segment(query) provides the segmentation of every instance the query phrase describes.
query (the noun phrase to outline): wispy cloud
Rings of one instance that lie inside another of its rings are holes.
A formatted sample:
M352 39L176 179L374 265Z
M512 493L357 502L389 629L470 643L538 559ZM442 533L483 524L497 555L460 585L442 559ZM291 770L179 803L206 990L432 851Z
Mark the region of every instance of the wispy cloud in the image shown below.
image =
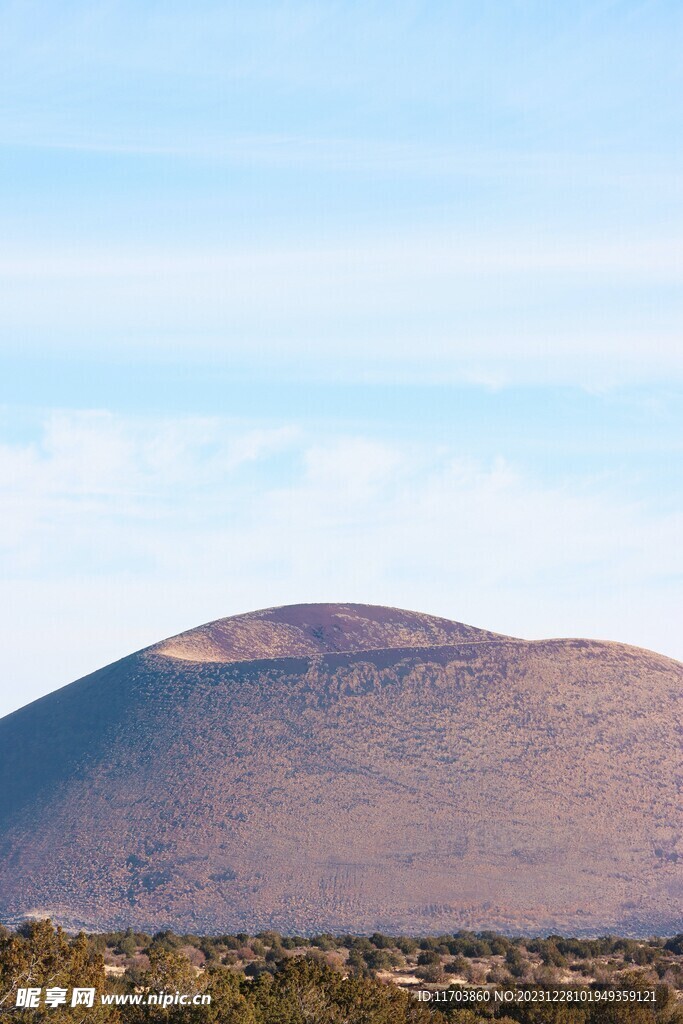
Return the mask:
M508 382L558 382L593 387L638 380L680 379L683 371L680 298L683 249L676 237L606 239L590 236L553 237L542 232L489 236L442 231L385 237L349 235L333 244L255 245L176 250L151 247L90 249L0 249L0 291L4 299L0 346L12 349L18 336L28 348L53 354L127 352L134 358L146 355L162 360L235 362L267 374L269 365L280 373L351 379L451 379Z
M0 13L0 51L7 89L0 117L3 152L0 194L6 197L0 258L0 341L5 351L20 344L38 358L98 352L161 360L216 360L260 371L353 379L432 379L576 383L592 387L633 380L681 379L681 118L677 37L682 18L672 7L640 4L516 5L381 3L368 5L201 2L193 7L72 2L62 6L7 4Z
M495 183L547 185L551 179L557 187L583 187L593 192L607 189L636 196L639 190L657 189L661 198L680 199L683 189L679 167L672 163L671 155L619 152L610 155L588 146L583 152L574 147L512 151L491 146L463 149L458 146L378 137L281 134L201 136L191 131L185 134L182 142L161 132L124 136L94 130L84 133L66 128L57 133L47 125L38 131L7 125L0 140L0 149L94 154L129 157L150 157L169 162L185 161L254 169L291 169L337 174L367 174L381 178L405 178L415 181L444 178L491 185Z
M596 402L573 448L582 402L561 405L569 420L553 431L557 398L578 385L583 396L627 384L652 406L683 384L681 201L680 6L639 2L486 4L212 2L188 5L38 0L0 4L3 101L0 116L0 396L5 402L89 408L100 402L132 413L46 414L39 430L14 428L0 448L0 559L6 680L39 691L200 620L267 604L338 597L414 606L510 632L604 634L676 653L681 592L678 419L670 396L663 414ZM230 413L237 393L250 422L183 414L212 408ZM299 402L318 410L317 419L299 416Z
M305 600L357 600L415 607L520 635L588 634L629 641L683 655L676 645L683 570L678 541L683 525L680 513L658 510L624 492L614 480L583 475L552 483L505 459L473 460L449 445L403 444L360 435L332 434L316 437L291 425L264 427L208 418L168 420L62 413L48 416L37 440L0 447L0 557L3 567L5 704L20 703L17 684L47 690L114 657L205 619L261 606ZM35 636L50 636L49 644L31 642Z
M610 240L591 233L556 236L552 232L503 231L495 235L446 228L429 232L412 230L388 235L347 232L325 244L304 239L294 243L268 246L248 244L170 250L147 245L134 251L123 246L63 248L0 247L0 274L10 278L133 277L154 278L165 274L212 280L211 275L243 287L252 278L255 290L263 287L263 275L280 276L289 270L286 285L309 276L318 268L315 282L352 279L353 286L366 279L373 289L386 279L388 288L409 275L421 284L455 272L477 278L502 272L514 278L530 273L635 277L639 281L683 283L683 242L674 231L652 237L633 236Z

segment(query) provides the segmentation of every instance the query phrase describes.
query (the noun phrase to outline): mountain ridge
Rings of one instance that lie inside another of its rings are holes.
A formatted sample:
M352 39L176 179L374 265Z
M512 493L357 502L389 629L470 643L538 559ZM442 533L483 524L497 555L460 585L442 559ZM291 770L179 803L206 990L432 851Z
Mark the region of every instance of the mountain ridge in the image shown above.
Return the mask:
M383 649L398 645L386 641L416 639L422 631L422 642L413 646L427 647L444 644L446 638L470 639L476 637L496 639L502 635L440 617L383 606L352 603L326 604L312 603L275 607L214 620L155 644L149 650L182 660L212 661L226 663L236 660L255 660L255 650L275 650L285 656L294 647L293 655L337 650L338 637L343 636L348 643L350 623L353 635L381 638L384 642L363 649ZM248 658L240 659L241 644L249 643Z
M229 661L175 659L160 651L168 640L143 649L0 719L0 919L16 920L41 907L64 923L98 929L129 926L194 931L451 931L461 927L530 931L664 933L681 921L682 822L678 789L683 665L656 653L612 642L575 638L526 641L398 609L343 605L289 606L283 614L312 629L343 624L355 649ZM399 648L399 640L426 628L429 635L458 636L457 642ZM369 632L386 631L392 647L358 648L369 616ZM183 638L219 624L231 643L231 618L179 634ZM302 643L285 622L288 642ZM331 633L338 647L344 640L343 629Z

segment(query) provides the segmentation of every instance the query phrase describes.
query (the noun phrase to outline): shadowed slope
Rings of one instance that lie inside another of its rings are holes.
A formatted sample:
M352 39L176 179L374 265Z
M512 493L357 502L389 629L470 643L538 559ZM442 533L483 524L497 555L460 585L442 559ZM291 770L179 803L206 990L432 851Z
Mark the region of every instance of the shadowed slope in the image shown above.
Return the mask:
M0 917L40 912L90 927L136 926L196 931L321 930L443 931L466 927L527 931L671 932L680 925L683 815L680 806L682 665L658 655L617 644L570 640L524 642L410 612L357 605L309 605L261 612L209 624L125 659L43 699L0 721Z

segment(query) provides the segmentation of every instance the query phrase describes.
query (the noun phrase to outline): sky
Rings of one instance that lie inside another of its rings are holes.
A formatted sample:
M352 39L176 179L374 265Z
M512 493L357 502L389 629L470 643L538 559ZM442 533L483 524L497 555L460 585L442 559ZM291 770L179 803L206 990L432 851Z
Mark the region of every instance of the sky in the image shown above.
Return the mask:
M682 6L667 0L380 2L164 2L0 0L0 622L0 715L148 644L213 618L280 604L338 600L408 607L525 638L586 636L632 643L683 660L683 327Z

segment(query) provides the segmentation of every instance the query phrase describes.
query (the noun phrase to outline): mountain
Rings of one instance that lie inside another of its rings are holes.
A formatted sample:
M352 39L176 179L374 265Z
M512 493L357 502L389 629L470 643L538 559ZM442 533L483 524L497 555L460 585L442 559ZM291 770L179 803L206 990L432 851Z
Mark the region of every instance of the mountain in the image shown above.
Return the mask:
M465 928L524 932L655 934L683 930L683 833L681 735L683 665L655 653L615 643L569 639L528 642L415 612L354 604L289 606L218 620L131 655L0 720L0 921L47 914L67 926L99 930L123 927L214 933L242 931L440 933Z

